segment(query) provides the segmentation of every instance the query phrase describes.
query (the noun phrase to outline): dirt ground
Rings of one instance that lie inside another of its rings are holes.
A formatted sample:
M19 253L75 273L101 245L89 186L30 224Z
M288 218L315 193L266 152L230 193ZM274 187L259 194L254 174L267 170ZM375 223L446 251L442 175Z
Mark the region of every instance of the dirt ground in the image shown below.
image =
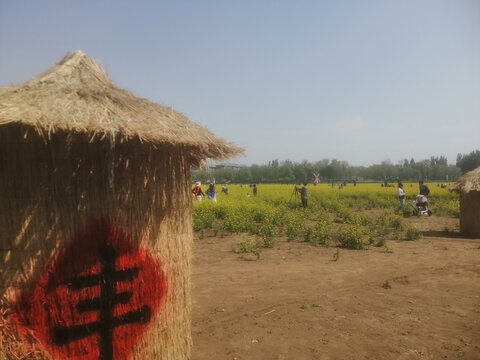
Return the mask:
M235 254L232 250L245 235L214 237L206 236L200 240L198 232L195 241L193 275L193 360L210 359L220 360L291 359L480 359L480 239L466 239L444 229L458 229L458 219L432 216L404 219L407 226L415 224L424 231L424 237L418 241L387 240L388 251L383 247L362 251L317 247L298 241L288 242L281 237L273 249L264 249L259 260L248 255Z

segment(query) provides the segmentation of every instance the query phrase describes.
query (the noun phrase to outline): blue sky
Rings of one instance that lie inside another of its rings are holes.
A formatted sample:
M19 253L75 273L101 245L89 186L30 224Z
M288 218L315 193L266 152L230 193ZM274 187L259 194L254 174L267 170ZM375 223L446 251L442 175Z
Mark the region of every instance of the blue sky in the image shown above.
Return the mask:
M219 1L30 1L0 0L0 86L23 82L52 66L68 52L81 49L104 66L111 78L118 86L163 105L172 106L221 137L246 148L246 156L233 161L248 164L262 164L274 159L299 161L332 158L348 161L351 165L367 165L389 159L395 163L404 158L419 160L442 154L453 164L457 154L480 148L480 0L334 1L269 1L265 0Z

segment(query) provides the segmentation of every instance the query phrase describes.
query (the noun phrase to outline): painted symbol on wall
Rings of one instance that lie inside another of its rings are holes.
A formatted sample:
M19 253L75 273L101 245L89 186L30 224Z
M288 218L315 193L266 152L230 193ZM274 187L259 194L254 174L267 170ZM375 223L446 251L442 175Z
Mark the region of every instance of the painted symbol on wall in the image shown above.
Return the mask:
M48 266L46 273L41 276L33 291L23 293L16 307L19 324L33 333L57 359L97 360L109 360L128 359L134 346L166 298L167 284L159 264L141 248L133 244L122 230L106 221L94 221L78 234L66 248L62 249Z

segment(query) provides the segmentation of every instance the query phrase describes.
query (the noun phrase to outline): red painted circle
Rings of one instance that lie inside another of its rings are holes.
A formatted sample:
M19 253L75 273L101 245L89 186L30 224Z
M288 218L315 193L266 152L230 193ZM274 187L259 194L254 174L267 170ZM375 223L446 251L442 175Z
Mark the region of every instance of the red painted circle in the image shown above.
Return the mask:
M24 292L16 306L16 317L19 324L32 332L57 359L95 360L100 358L102 344L106 340L92 324L101 324L104 328L112 325L111 345L113 351L112 358L116 360L128 358L146 327L153 321L156 313L166 297L167 284L161 268L157 261L143 249L135 245L120 228L104 220L90 222L65 248L60 250L41 276L32 291ZM97 279L101 274L106 273L102 255L105 248L112 249L115 279L128 272L133 274L128 279L114 280L113 288L115 300L122 292L129 295L121 302L113 304L105 295L105 282L113 283L103 278L96 283L79 288L73 284L80 279ZM106 307L112 311L113 320L109 322L104 320L105 316L100 315L108 312L93 306L94 310L78 310L79 303L102 302L102 309ZM76 327L84 328L88 326L89 335L61 342L57 333L66 336ZM126 322L122 320L140 309L150 309L150 316L139 321Z

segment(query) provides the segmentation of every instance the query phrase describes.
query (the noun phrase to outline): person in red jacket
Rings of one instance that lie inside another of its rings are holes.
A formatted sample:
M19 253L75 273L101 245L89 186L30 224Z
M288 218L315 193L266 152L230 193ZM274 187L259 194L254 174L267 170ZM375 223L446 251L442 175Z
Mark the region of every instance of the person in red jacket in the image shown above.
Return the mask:
M192 190L192 194L193 192L195 195L195 200L200 201L202 201L202 196L204 197L205 195L201 188L201 182L197 181L195 184L195 185Z

